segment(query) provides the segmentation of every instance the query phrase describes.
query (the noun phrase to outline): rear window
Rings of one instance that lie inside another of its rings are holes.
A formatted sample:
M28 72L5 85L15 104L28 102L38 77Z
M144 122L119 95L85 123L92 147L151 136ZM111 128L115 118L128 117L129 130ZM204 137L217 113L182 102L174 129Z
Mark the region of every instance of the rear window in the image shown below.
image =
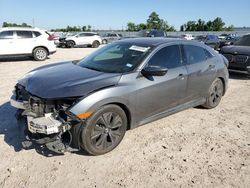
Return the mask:
M3 31L1 32L0 33L0 39L13 39L13 31Z
M246 35L242 37L240 39L234 43L234 45L245 46L250 46L250 35Z
M41 35L41 33L37 31L34 31L33 33L35 37L37 37Z
M19 39L32 38L33 38L32 32L30 31L16 31L17 37Z
M190 45L185 45L183 46L184 48L186 60L188 64L192 64L204 61L208 58L204 48L198 46ZM210 55L211 57L211 54Z

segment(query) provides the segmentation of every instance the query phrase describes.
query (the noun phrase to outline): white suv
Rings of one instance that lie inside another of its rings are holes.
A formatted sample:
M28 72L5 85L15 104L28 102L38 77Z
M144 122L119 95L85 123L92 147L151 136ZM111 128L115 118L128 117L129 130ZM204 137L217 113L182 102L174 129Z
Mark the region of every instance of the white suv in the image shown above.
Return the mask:
M17 56L30 56L34 57L34 59L38 61L42 61L46 59L48 55L52 54L56 52L56 47L54 43L54 39L53 36L46 32L46 31L34 28L1 28L0 31L0 57Z
M92 46L93 48L97 48L102 43L102 39L101 38L97 33L91 32L80 32L82 33L78 33L72 36L69 36L62 40L60 41L63 43L68 47L71 48L75 46L79 46L88 45Z

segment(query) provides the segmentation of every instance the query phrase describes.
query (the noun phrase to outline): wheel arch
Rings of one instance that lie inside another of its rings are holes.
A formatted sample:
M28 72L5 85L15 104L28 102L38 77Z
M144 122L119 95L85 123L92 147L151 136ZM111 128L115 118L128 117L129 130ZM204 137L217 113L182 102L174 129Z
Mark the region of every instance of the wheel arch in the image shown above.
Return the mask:
M220 79L222 81L223 85L223 97L226 91L226 86L225 79L222 77L218 77L218 79Z
M45 46L39 45L41 46L37 46L32 49L32 54L33 54L35 49L40 48L44 48L47 52L49 56L49 51L47 47Z
M115 102L106 104L107 105L113 104L119 106L125 113L127 118L128 124L127 130L130 130L131 128L131 113L127 106L125 104L118 102Z

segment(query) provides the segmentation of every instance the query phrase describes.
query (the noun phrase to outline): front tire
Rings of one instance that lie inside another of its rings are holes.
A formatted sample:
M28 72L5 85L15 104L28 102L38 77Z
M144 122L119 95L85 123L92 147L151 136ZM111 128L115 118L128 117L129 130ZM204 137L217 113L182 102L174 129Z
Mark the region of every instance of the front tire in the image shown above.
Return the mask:
M45 48L41 47L38 47L34 49L33 52L33 58L37 61L44 61L46 58L47 60L48 52Z
M202 106L208 109L215 108L220 102L224 92L224 87L223 83L221 79L217 78L212 84L210 87L206 100L206 103Z
M93 155L101 155L111 151L116 147L117 147L123 138L125 134L127 127L127 118L125 113L119 106L115 105L106 105L101 108L97 111L86 121L86 125L83 129L81 133L81 144L82 148L86 150L89 153Z
M94 41L92 44L92 48L98 48L100 44L99 41Z
M74 41L68 41L67 40L66 45L68 48L73 48L75 45Z

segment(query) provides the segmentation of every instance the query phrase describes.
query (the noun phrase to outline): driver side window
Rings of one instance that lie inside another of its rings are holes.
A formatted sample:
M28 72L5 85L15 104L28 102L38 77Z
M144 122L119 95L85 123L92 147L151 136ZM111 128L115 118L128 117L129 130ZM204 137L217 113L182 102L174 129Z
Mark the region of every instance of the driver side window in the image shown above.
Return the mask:
M182 65L181 62L181 57L179 45L170 45L172 46L168 46L161 49L157 52L151 58L148 63L148 66L157 66L164 67L169 69L178 67Z

